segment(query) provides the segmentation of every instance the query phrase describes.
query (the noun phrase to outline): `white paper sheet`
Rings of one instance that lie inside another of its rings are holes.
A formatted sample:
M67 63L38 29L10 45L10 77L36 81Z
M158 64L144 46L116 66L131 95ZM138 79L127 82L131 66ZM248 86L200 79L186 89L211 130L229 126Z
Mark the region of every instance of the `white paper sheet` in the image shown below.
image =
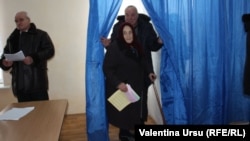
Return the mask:
M19 51L19 52L12 54L4 54L5 58L10 61L22 61L25 57L22 51Z
M18 120L29 113L30 112L35 108L33 107L26 107L24 108L13 108L5 112L1 115L0 116L0 120Z

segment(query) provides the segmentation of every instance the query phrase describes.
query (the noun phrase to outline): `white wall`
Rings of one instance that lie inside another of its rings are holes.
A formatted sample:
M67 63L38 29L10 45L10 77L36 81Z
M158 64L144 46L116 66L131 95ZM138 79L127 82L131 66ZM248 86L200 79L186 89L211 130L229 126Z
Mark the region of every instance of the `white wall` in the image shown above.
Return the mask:
M50 89L49 88L50 99L68 99L69 105L67 113L69 114L78 113L85 113L85 55L87 31L88 18L89 2L88 0L73 0L71 1L53 0L0 0L0 45L4 46L7 38L15 27L14 19L15 13L21 10L24 10L28 12L31 19L36 25L39 28L48 32L52 39L55 46L55 56L49 61L48 66L49 83ZM0 110L6 105L13 102L17 102L17 100L13 97L11 89L0 89ZM10 81L10 77L9 73L4 73L8 84Z

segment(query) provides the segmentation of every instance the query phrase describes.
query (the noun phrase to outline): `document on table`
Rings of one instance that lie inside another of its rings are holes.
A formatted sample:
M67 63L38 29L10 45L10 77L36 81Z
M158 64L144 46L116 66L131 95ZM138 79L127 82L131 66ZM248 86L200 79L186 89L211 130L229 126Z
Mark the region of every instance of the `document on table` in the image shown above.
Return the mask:
M22 61L25 57L22 50L18 52L13 54L4 54L5 58L10 61Z
M122 111L125 107L134 102L138 101L141 98L138 95L132 88L128 83L127 85L126 83L128 90L127 92L123 92L120 90L119 89L113 94L108 98L108 100L118 111Z
M27 107L23 108L11 108L11 109L7 111L2 114L0 114L0 120L18 120L29 113L30 112L35 108L33 107Z

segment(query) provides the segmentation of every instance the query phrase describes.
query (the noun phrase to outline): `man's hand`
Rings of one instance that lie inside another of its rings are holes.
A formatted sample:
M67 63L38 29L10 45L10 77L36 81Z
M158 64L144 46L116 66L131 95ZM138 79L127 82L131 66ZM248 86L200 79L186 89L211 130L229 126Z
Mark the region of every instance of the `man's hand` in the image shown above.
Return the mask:
M9 61L5 59L4 58L2 62L5 67L11 67L13 65L13 61Z
M157 41L159 44L163 44L163 42L161 38L159 37Z
M103 37L101 37L101 41L103 45L105 48L110 44L111 40Z
M33 63L33 61L32 57L28 56L26 56L24 60L23 59L24 64L29 65Z

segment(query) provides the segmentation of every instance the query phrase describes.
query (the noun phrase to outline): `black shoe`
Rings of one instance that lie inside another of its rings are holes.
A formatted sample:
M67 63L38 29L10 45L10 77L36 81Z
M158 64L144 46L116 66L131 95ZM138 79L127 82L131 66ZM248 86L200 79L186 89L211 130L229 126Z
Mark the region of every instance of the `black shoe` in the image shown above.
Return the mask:
M135 141L134 137L130 136L121 136L119 137L120 141Z
M134 134L129 131L131 130L124 129L120 129L119 136L120 141L135 141L134 136Z

